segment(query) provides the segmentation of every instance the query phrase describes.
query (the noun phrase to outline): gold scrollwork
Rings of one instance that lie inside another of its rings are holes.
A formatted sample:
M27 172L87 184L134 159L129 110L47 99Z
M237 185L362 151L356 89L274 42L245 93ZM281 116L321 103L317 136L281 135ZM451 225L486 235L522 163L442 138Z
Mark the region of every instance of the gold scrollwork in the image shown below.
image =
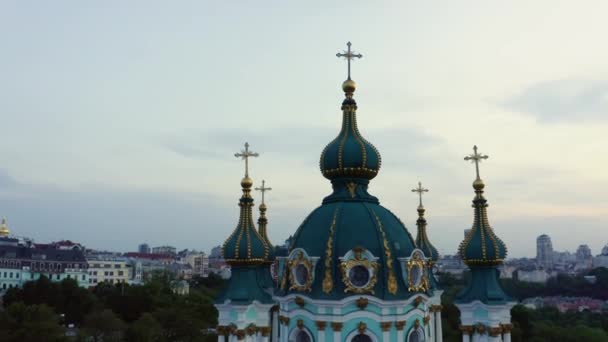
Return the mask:
M354 259L345 260L341 262L342 280L346 287L344 291L346 293L350 292L355 293L374 293L373 289L377 281L377 275L379 266L376 261L371 261L362 255L365 250L362 248L358 247L353 249L354 255ZM359 287L354 285L351 281L349 275L349 271L355 266L362 266L368 270L369 274L369 281L363 286Z
M312 290L313 276L313 266L312 262L305 257L303 251L299 250L297 253L296 257L288 261L290 287L289 290L304 291L310 292ZM307 272L307 277L305 283L299 283L297 280L295 275L297 267L301 265L306 268Z
M426 275L427 263L420 257L419 253L414 253L411 259L407 261L408 287L408 292L426 292L429 288L429 282L427 274ZM413 272L418 272L417 277Z

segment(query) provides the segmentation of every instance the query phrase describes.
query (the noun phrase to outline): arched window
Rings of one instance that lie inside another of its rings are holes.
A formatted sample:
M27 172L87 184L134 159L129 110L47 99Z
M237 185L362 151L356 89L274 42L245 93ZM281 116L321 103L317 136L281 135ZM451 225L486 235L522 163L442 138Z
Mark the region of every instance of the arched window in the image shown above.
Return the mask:
M350 341L353 342L372 342L372 341L371 337L365 334L358 334Z
M295 341L298 342L312 342L310 337L308 333L304 330L300 330L296 335L296 337Z
M410 342L423 342L425 341L425 337L424 330L420 327L412 329L407 341Z

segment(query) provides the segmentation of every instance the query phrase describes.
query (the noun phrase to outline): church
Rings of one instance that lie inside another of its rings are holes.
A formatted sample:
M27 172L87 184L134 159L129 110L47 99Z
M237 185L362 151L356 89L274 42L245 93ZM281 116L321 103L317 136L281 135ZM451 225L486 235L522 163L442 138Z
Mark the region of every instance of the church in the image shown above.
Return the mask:
M331 194L322 199L321 205L310 213L294 233L286 252L279 254L267 236L268 224L264 192L270 190L264 183L257 189L249 173L249 159L259 156L245 144L245 149L235 155L245 161L245 174L241 182L242 194L239 201L240 212L237 225L223 244L223 257L231 267L232 275L226 288L216 299L215 305L219 313L217 332L219 342L253 341L338 342L367 342L390 341L407 342L442 341L441 298L442 290L433 273L433 268L438 259L438 252L429 239L422 196L427 191L420 182L413 191L419 196L416 238L412 235L396 215L381 205L378 197L368 191L370 183L380 173L381 153L360 133L356 118L357 106L354 94L357 87L350 74L350 60L363 57L353 52L349 41L347 50L336 55L348 61L348 78L343 83L342 126L336 138L325 147L320 156L320 172L332 184ZM488 157L478 153L476 146L473 154L464 158L476 165L473 203L474 215L472 228L459 247L459 255L471 270L471 281L457 299L456 304L461 313L462 342L494 341L510 342L510 309L514 304L501 287L497 268L506 257L507 248L490 227L487 211L487 201L483 195L484 184L479 175L479 162ZM262 198L256 228L252 190L261 190Z

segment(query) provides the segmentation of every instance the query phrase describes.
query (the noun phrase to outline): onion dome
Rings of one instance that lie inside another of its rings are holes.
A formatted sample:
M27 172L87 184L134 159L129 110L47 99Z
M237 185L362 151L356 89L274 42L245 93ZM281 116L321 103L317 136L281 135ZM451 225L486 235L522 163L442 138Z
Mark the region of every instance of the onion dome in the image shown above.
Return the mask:
M379 152L373 145L363 138L359 131L357 124L356 117L357 104L353 98L353 94L356 88L356 83L349 78L342 85L346 97L342 103L343 118L341 131L337 137L325 147L321 155L320 162L320 168L323 176L331 180L341 177L353 177L367 179L373 179L377 174L381 165L381 157Z
M416 246L423 251L426 257L430 258L432 262L436 262L439 258L439 254L437 250L431 243L427 235L426 230L427 223L425 217L424 218L425 209L421 204L417 209L419 217L416 222L417 228Z
M0 237L8 237L10 234L10 230L8 226L5 218L3 218L1 223L0 226Z
M380 167L380 153L360 135L356 121L356 105L353 95L356 86L349 76L342 86L347 98L342 102L343 120L341 132L322 152L320 160L321 171L325 177L331 180L333 192L322 200L322 204L307 217L293 236L288 253L291 266L285 266L285 270L293 269L298 262L302 263L302 283L297 278L298 274L283 278L279 291L284 295L304 292L308 296L315 299L338 300L360 293L367 293L384 300L401 300L417 294L409 291L402 266L402 260L410 257L416 248L414 239L398 217L380 204L379 200L368 192L369 183L377 174ZM349 44L348 54L337 54L349 60L357 56L351 53ZM348 265L361 265L356 267Z
M224 243L222 249L223 257L228 264L249 263L262 263L268 261L269 251L269 247L254 225L252 210L254 203L250 193L253 182L247 175L241 182L243 194L239 201L240 213L239 221L237 226L229 237Z
M483 159L487 159L487 156L478 154L476 145L473 154L465 158L465 160L472 160L476 165L477 177L473 184L476 196L473 200L474 216L474 221L471 230L466 236L464 240L459 247L459 252L460 256L465 263L470 266L475 265L498 265L502 264L507 254L507 248L501 239L496 236L489 223L487 211L487 201L483 196L485 185L479 176L479 170L478 163Z
M267 228L268 220L266 216L267 207L265 203L265 192L273 189L265 186L265 180L262 180L262 187L256 187L255 190L261 191L262 197L262 202L259 207L260 215L258 219L259 234L263 239L269 248L269 259L274 261L275 255L274 246L271 242L268 236L267 232Z
M419 205L417 209L418 214L418 218L416 222L417 228L418 228L416 240L416 246L423 251L426 257L430 258L432 262L437 262L439 255L437 249L433 246L428 238L426 231L427 222L424 216L425 209L422 203L422 195L430 190L423 188L421 182L418 182L418 187L410 191L418 193L419 197Z

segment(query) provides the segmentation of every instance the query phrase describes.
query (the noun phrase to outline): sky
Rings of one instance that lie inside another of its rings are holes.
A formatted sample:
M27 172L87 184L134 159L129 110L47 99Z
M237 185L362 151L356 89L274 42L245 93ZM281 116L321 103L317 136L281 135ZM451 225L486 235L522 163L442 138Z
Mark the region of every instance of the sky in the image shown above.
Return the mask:
M579 244L588 244L596 255L608 241L608 152L608 47L605 43L607 1L330 1L6 1L0 2L0 215L6 217L13 233L43 242L69 239L100 250L134 251L139 243L205 250L222 243L236 226L243 165L234 155L247 140L260 157L252 160L250 174L258 187L263 179L274 189L267 193L269 237L281 244L332 189L317 167L321 151L339 132L343 94L340 85L346 77L346 63L335 56L350 41L363 58L352 63L352 75L357 84L358 121L363 136L378 148L383 158L382 170L370 185L370 192L400 217L415 235L417 196L410 191L420 180L430 191L424 196L430 238L442 254L453 254L472 220L474 166L463 160L475 143L489 158L480 165L489 204L490 223L509 248L510 257L535 256L535 238L544 232L552 237L554 249L574 251Z

